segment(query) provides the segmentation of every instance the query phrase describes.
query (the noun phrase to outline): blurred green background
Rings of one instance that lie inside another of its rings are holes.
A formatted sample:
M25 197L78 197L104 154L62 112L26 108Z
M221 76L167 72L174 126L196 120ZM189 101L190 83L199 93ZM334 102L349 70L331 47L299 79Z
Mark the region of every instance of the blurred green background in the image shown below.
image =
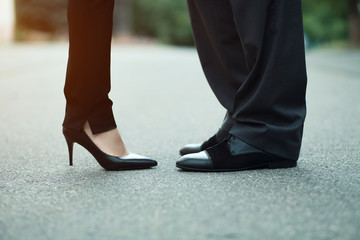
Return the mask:
M187 11L186 0L116 0L116 8L114 16L114 31L115 35L126 35L151 38L155 41L167 44L184 45L193 45L189 16ZM346 46L360 47L360 23L359 16L360 0L303 0L303 8L304 26L306 42L308 47L314 47L326 45L348 47ZM43 33L50 39L57 39L66 36L67 32L66 19L66 10L67 0L15 0L16 18L16 41L23 41L29 40L31 33L35 31Z

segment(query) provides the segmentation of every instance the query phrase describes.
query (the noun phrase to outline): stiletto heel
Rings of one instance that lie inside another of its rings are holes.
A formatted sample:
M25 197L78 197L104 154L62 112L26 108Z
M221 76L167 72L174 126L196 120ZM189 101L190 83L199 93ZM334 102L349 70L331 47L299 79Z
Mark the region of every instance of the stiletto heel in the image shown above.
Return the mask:
M75 142L79 144L89 151L103 168L107 170L122 170L139 169L150 168L158 165L155 160L139 155L133 153L129 153L128 155L121 157L112 156L107 154L102 151L97 147L83 130L79 132L65 128L63 128L63 133L65 137L68 146L69 154L69 158L70 164L72 167L73 155L73 146Z
M69 155L69 165L72 166L73 166L73 149L74 141L70 140L69 138L65 136L66 141L67 143Z

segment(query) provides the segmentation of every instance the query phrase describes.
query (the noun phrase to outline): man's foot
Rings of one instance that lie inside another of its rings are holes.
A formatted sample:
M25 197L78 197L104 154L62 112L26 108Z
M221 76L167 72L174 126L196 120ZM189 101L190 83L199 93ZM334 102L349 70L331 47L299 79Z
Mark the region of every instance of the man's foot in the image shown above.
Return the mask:
M195 171L206 171L210 172L231 171L236 171L252 169L267 168L288 168L297 166L297 161L287 159L266 153L246 143L234 136L231 135L218 144L205 150L196 153L184 155L176 162L176 166L182 170Z
M220 129L219 130L215 135L211 137L206 141L202 143L192 144L188 144L181 148L179 152L181 156L188 154L195 153L197 153L206 149L214 146L219 143L227 137L229 136L229 133L227 131Z
M93 134L90 128L90 126L88 122L87 121L84 125L83 130L98 148L105 153L112 156L116 156L120 157L125 156L129 154L123 142L119 132L118 129L113 129L109 131L101 133L95 134Z

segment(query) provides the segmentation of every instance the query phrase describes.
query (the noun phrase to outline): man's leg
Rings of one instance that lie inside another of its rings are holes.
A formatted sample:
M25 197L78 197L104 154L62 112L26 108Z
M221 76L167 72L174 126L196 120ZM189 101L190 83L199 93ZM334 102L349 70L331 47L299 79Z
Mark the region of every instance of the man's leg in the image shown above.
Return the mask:
M194 38L197 49L202 66L207 79L214 93L220 102L229 112L225 118L224 124L225 128L229 128L231 120L230 114L234 104L234 98L238 88L240 88L248 75L248 71L240 39L233 19L231 6L227 0L188 0L188 4Z
M249 144L250 148L246 146L247 152L251 147L264 153L276 156L281 160L290 159L289 166L293 166L292 161L297 160L301 143L303 123L305 116L305 99L306 77L300 0L293 0L265 1L261 0L247 1L236 0L232 1L216 0L209 1L201 0L188 0L195 39L204 71L212 89L219 100L232 116L234 123L230 131L231 134ZM211 152L221 158L221 153L214 148ZM233 145L244 145L236 140L232 140ZM242 154L236 150L236 154ZM229 155L229 159L235 158ZM278 164L270 164L274 167ZM257 156L262 153L256 152Z
M236 122L229 132L246 142L268 153L294 160L298 159L302 139L303 125L306 113L305 96L307 78L306 73L304 47L304 39L302 21L301 0L278 0L272 1L256 0L248 1L230 0L236 28L242 41L247 64L250 71L243 85L236 92L232 114Z
M262 0L246 1L233 0L229 1L219 0L188 0L195 41L206 77L216 96L235 121L235 125L231 128L230 133L255 146L265 151L291 159L297 159L300 147L303 123L305 116L305 99L306 77L301 9L301 0L290 0L268 1Z
M188 5L195 42L204 72L213 91L220 102L227 110L227 112L221 127L217 133L208 140L201 144L189 144L179 150L181 155L198 152L214 145L223 139L232 128L234 122L231 112L234 103L234 99L237 89L240 88L248 73L242 47L235 25L232 15L232 10L228 1L210 0L204 0L200 1L192 0L188 0ZM229 46L224 49L224 45Z

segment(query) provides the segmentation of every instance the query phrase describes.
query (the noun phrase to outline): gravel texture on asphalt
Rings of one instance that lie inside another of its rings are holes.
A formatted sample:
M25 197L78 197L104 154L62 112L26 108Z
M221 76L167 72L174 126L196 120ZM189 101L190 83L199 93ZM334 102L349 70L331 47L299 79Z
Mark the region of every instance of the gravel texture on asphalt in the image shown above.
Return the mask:
M159 164L157 168L147 170L107 172L102 169L87 151L75 144L74 167L68 166L68 156L66 144L61 132L65 101L62 93L67 62L67 44L0 45L0 239L62 239L192 239L196 240L229 239L293 239L327 239L360 240L360 51L312 51L307 53L308 77L308 114L305 125L303 145L297 168L290 169L213 173L182 172L175 168L179 148L188 143L202 142L215 133L220 125L225 112L216 99L206 82L195 49L160 46L113 46L112 57L112 90L110 95L114 103L115 118L126 145L130 151L156 158Z

